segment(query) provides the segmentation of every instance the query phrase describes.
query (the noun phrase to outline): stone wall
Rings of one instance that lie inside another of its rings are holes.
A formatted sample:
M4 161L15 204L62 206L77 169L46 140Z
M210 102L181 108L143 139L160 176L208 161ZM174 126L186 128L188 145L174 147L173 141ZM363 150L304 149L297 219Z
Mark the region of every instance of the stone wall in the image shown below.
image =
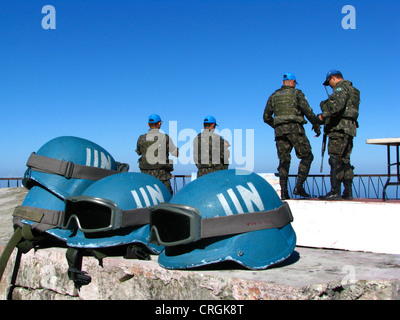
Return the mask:
M28 191L22 187L16 188L0 188L0 245L5 245L13 233L12 216L13 211L16 206L22 203Z
M331 250L296 247L295 252L282 264L271 269L255 271L236 268L228 269L217 266L213 269L179 271L163 269L157 262L157 256L152 256L150 261L128 260L121 257L108 257L103 259L103 267L99 266L98 260L92 257L84 257L82 270L87 271L92 279L91 283L77 291L67 275L68 267L64 248L54 248L33 250L23 255L14 287L12 291L12 299L29 300L113 300L121 299L150 300L254 300L258 299L271 300L311 300L400 299L400 254L383 254L337 250ZM24 188L0 189L0 253L13 233L12 223L12 212L15 206L22 202L27 192ZM5 300L9 291L16 253L14 250L0 285L0 299Z
M72 282L67 276L68 266L65 257L65 249L52 248L32 251L22 256L21 263L12 296L13 299L21 300L125 300L129 299L142 300L251 300L259 299L268 300L309 300L400 299L400 291L398 274L400 257L383 255L373 263L368 256L361 257L356 254L342 252L335 254L328 250L320 250L305 248L297 248L295 253L285 265L267 270L257 271L236 269L226 270L201 270L181 271L164 269L158 265L156 255L149 261L129 260L119 257L108 257L103 259L103 267L99 266L98 260L92 257L84 257L83 270L88 272L92 279L91 283L76 290ZM15 256L15 251L7 267L5 275L0 283L0 299L6 299L9 287ZM345 263L356 263L357 259L360 266L354 265L355 279L349 280L343 272ZM369 268L375 269L367 273Z

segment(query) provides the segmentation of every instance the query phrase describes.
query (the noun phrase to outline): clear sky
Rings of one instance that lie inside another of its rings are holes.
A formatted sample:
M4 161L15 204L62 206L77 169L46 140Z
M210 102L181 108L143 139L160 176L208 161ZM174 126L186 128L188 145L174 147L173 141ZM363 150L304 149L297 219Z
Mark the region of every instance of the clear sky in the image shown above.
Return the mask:
M320 113L319 103L327 97L322 84L329 69L337 69L361 91L360 126L354 144L352 160L356 173L386 173L386 147L365 144L368 138L400 137L398 75L400 71L400 1L396 0L345 0L289 0L285 1L227 0L156 0L125 1L75 0L1 0L0 5L0 64L1 154L0 177L19 177L23 175L29 154L57 136L70 135L85 138L103 146L117 161L129 163L132 171L138 171L138 156L135 152L137 137L147 131L147 117L157 112L163 120L162 130L171 135L178 147L188 147L189 133L201 131L203 118L208 114L216 116L220 131L233 134L232 153L242 151L243 157L248 156L245 147L253 148L254 172L275 172L278 165L273 129L264 123L262 117L267 98L282 85L282 75L286 72L294 73L314 112ZM305 127L315 156L310 173L319 173L322 136L316 139L308 123ZM48 12L41 13L45 4L55 7L55 29L43 29L42 19L50 23ZM343 29L342 20L350 24L349 11L341 12L346 4L355 8L355 29ZM191 174L195 167L178 159L173 174ZM293 150L290 174L296 174L298 161ZM231 167L243 167L238 156L234 157ZM241 149L240 137L246 141L247 133L250 141ZM323 173L330 172L326 154ZM175 125L177 134L170 133L171 121Z

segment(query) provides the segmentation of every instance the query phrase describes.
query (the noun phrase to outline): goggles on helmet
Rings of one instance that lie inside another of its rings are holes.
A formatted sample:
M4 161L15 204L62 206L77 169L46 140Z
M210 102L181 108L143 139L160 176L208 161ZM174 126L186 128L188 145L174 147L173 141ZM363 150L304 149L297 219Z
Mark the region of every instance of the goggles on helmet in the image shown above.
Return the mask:
M281 228L294 220L288 205L285 201L279 208L267 211L237 214L226 216L201 219L201 214L197 209L191 206L167 203L163 203L149 208L150 212L150 235L149 242L167 247L185 244L207 238L226 235L238 234L252 231L276 228Z
M184 205L168 204L161 204L155 207L150 207L150 235L149 242L164 246L172 246L192 242L201 239L201 214L196 208Z
M149 212L147 208L142 208L127 210L121 210L116 203L110 200L102 198L81 195L81 196L70 197L65 200L65 207L64 218L61 227L65 229L69 228L74 221L78 227L82 232L89 233L103 232L118 229L123 227L138 226L149 223Z

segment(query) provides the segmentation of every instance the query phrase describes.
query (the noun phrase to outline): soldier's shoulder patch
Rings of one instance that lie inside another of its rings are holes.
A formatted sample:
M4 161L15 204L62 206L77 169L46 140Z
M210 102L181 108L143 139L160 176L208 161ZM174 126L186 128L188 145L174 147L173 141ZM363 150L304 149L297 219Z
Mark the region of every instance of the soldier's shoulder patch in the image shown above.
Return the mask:
M343 90L341 87L339 87L335 89L335 92L339 92Z

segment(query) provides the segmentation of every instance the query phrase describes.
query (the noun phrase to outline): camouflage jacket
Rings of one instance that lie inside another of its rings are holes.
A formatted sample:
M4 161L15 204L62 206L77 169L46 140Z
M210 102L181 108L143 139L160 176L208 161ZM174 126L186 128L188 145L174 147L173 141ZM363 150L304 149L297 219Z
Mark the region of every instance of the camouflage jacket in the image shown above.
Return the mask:
M264 122L271 126L271 127L275 129L275 136L278 137L287 134L291 133L300 134L304 134L303 124L305 124L308 122L304 119L304 115L314 126L319 128L319 122L316 116L310 106L307 100L301 90L297 89L287 86L283 85L280 89L285 89L292 88L295 92L295 96L297 103L297 107L300 112L301 117L302 121L289 121L285 124L276 125L275 120L273 116L275 111L275 109L273 101L273 97L275 93L270 96L265 107L263 117Z
M137 154L141 156L139 159L139 169L164 169L168 171L173 171L172 159L171 162L168 158L169 153L175 156L178 156L178 149L168 135L160 132L159 133L159 129L150 129L147 133L142 135L138 138L136 150Z
M199 169L204 168L208 168L217 167L221 169L227 169L229 164L229 160L230 153L228 149L229 143L220 136L214 132L214 130L205 129L193 140L193 147L194 161L196 165Z
M324 130L328 135L337 132L344 133L354 137L356 136L356 130L358 126L358 122L357 122L360 99L360 94L358 90L352 86L351 82L347 80L339 81L333 90L333 94L326 100L321 102L322 117L324 118Z

